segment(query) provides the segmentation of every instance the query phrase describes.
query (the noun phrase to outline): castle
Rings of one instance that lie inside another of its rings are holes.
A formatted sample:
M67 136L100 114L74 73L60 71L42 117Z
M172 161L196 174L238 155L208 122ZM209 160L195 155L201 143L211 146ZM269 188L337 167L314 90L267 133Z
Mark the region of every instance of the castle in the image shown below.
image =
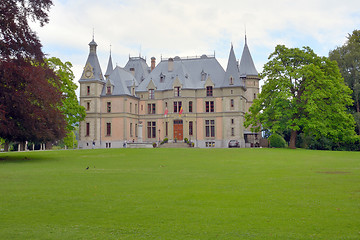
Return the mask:
M146 143L157 143L168 137L169 142L182 141L186 138L194 143L195 147L206 148L222 148L227 147L230 140L238 140L241 147L251 147L257 145L260 137L259 133L253 133L243 127L244 116L259 92L259 77L251 56L245 36L245 44L240 62L236 60L233 46L231 46L226 70L220 65L215 56L203 55L199 57L174 58L162 59L156 66L156 59L152 56L150 68L143 57L130 57L124 68L117 66L113 67L111 53L109 59L105 75L102 74L96 51L97 45L94 39L89 43L90 51L80 81L80 104L85 107L87 115L84 121L80 122L79 135L79 148L122 148L125 142Z

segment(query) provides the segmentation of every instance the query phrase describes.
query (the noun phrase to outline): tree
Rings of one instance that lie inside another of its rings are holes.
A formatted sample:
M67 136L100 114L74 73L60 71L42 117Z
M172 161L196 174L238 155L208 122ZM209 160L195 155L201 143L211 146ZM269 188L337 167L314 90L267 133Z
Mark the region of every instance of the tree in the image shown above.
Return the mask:
M62 113L64 114L65 120L67 124L66 128L67 132L73 131L79 124L79 122L84 120L86 115L85 108L79 104L75 91L78 87L73 81L74 75L71 69L72 65L69 61L64 63L58 58L53 57L45 60L49 67L54 70L60 81L60 91L63 93L62 104L59 106Z
M338 68L336 62L332 61L325 57L319 57L308 46L302 49L294 48L287 48L282 45L278 45L275 50L269 57L269 62L265 64L261 76L265 81L261 92L245 116L245 126L253 125L252 130L259 131L261 125L264 129L268 129L275 133L280 133L291 130L290 142L289 147L295 148L297 134L301 132L308 136L311 135L317 138L326 137L340 143L344 138L354 136L354 120L351 114L347 113L346 107L352 105L352 100L350 95L352 91L345 85Z
M352 96L354 103L351 108L354 113L355 120L356 118L357 120L360 113L360 30L354 30L352 34L349 34L347 42L342 46L335 49L329 52L329 58L336 61L340 69L341 74L344 78L345 82L353 91ZM360 136L360 121L357 121L358 129L358 133Z
M0 112L0 137L4 138L8 141L48 141L62 138L65 134L65 122L62 113L58 107L62 97L57 76L43 61L44 54L41 49L41 44L35 32L33 32L30 28L27 20L38 21L42 27L48 20L47 12L52 4L51 0L9 0L0 2ZM52 79L51 83L48 81Z

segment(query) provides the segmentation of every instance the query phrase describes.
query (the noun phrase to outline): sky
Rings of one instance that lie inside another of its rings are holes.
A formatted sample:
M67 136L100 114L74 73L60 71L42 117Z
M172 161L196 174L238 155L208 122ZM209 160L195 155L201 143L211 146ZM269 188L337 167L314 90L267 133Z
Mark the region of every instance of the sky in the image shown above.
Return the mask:
M130 0L53 0L54 5L50 9L49 16L50 22L41 28L37 22L31 24L32 29L36 31L42 43L44 52L50 57L59 57L63 62L68 61L72 63L75 76L74 82L78 83L89 53L89 48L88 44L93 38L98 45L97 52L103 74L106 70L110 49L114 66L124 67L130 56L140 56L145 57L149 66L151 57L155 57L157 64L161 58L195 56L210 55L214 54L225 70L231 45L233 44L236 58L240 60L244 45L246 32L248 45L258 72L262 71L263 65L268 61L268 57L274 50L277 44L282 44L290 48L308 46L321 56L328 56L329 51L345 43L348 35L355 29L360 29L360 0L305 0L299 1L275 0Z

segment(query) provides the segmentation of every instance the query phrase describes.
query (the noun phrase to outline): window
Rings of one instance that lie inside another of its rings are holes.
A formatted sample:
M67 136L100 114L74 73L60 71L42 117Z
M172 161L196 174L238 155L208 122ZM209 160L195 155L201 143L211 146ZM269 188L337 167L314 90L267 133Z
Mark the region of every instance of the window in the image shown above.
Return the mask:
M149 99L154 99L154 89L149 89Z
M233 90L230 90L230 93L233 94Z
M231 136L232 136L236 135L234 133L234 128L231 128Z
M135 88L133 86L131 89L132 93L131 93L134 97L135 95Z
M156 122L147 122L147 137L150 138L156 138Z
M87 102L87 111L90 111L90 102Z
M156 114L156 104L154 103L152 104L148 104L148 114Z
M207 95L205 96L213 96L213 90L212 86L208 86L207 85L206 90Z
M111 136L111 123L107 123L106 136Z
M111 111L111 102L107 102L107 112L110 113Z
M254 86L256 85L255 81L253 82Z
M130 123L130 137L133 137L133 132L132 123Z
M90 86L87 86L87 95L90 95Z
M166 122L165 125L165 136L168 136L168 122Z
M206 112L214 112L214 101L206 101L205 104L205 108Z
M143 105L141 105L141 111L143 111Z
M138 106L139 105L135 104L135 113L138 114Z
M111 86L107 86L107 94L111 94Z
M256 99L256 93L254 93L254 99Z
M234 119L231 119L231 124L234 124Z
M230 77L230 85L233 85L233 77Z
M182 102L180 101L176 102L175 100L174 105L174 113L177 112L179 112L181 108L182 104Z
M234 108L234 99L230 99L230 107L233 108Z
M205 120L205 129L206 137L215 137L215 120Z
M189 112L193 112L193 102L191 101L189 101Z
M160 77L160 82L164 82L165 78L165 74L164 76L161 72Z
M180 97L181 95L180 87L175 87L174 90L174 96L176 97Z
M193 134L193 121L189 121L189 135L192 136Z
M86 135L84 136L89 136L90 134L90 123L86 123Z
M129 112L132 113L132 103L130 101L130 107Z

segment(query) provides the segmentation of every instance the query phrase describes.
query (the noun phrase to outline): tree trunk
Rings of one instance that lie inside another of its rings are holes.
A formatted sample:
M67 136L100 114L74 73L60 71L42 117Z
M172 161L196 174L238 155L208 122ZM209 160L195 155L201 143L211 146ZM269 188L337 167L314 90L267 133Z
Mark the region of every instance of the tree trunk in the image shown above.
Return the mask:
M293 130L291 130L290 142L289 147L292 149L296 149L296 143L297 131Z
M5 140L4 148L4 152L8 152L10 143L6 141Z

